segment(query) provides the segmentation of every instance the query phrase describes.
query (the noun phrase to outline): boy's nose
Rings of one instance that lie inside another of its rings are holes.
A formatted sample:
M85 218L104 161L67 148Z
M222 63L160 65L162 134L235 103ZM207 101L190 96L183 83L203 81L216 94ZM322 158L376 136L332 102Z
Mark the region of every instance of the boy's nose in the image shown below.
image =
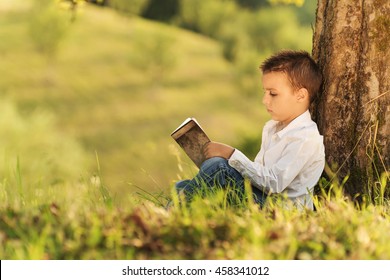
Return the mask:
M267 94L264 94L263 99L262 97L262 102L264 105L268 105L269 103L269 98L267 98Z

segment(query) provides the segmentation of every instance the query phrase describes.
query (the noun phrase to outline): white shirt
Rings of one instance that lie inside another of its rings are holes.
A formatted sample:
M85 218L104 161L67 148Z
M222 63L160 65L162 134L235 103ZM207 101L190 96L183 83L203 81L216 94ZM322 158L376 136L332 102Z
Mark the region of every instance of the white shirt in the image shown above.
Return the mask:
M252 185L267 193L281 193L285 194L300 208L306 207L313 210L312 192L322 173L325 163L325 155L324 151L323 138L319 133L316 123L312 121L309 111L306 111L291 122L283 129L278 132L277 127L279 122L271 120L266 123L263 129L261 150L257 155L254 162L248 159L243 153L236 149L229 160L229 165L236 169L242 176L249 179Z

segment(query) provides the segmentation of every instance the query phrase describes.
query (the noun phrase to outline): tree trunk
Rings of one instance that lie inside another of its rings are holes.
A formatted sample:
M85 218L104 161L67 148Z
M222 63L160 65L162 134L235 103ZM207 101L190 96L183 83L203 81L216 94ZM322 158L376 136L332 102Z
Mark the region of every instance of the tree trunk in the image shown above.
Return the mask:
M378 183L380 176L385 174L387 182L389 171L390 94L390 1L386 0L318 0L315 30L313 40L313 57L318 62L324 77L324 81L319 98L311 108L313 117L317 122L320 130L324 137L327 163L331 166L333 171L337 171L338 178L342 179L349 174L349 178L344 187L347 193L354 197L359 194L369 194L371 199L378 195L380 187ZM385 196L389 197L390 191L386 190Z

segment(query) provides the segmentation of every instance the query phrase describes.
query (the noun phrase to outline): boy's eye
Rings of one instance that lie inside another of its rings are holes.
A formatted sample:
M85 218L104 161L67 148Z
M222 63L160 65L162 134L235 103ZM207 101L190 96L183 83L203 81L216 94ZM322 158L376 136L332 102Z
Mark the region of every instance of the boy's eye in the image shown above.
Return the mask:
M270 94L269 92L270 96L274 96L273 97L277 95L277 94L271 91L270 90Z

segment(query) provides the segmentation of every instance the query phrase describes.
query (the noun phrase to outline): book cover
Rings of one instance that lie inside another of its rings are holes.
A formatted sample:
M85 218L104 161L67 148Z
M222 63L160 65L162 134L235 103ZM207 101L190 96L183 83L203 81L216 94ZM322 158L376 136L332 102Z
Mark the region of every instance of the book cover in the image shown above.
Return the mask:
M205 158L204 159L203 149L204 145L211 141L207 135L196 120L195 118L188 118L176 129L171 133L172 138L174 139L196 165L199 169Z

